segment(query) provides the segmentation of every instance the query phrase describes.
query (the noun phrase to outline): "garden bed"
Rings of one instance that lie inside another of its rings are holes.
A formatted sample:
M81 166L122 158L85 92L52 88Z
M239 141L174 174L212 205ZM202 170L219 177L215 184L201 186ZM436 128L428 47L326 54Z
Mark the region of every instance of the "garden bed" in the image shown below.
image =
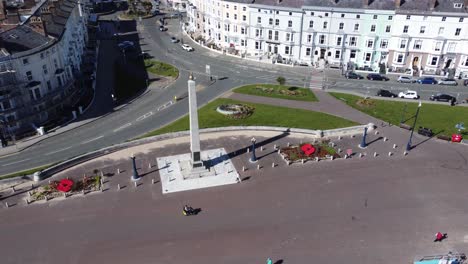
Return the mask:
M240 87L233 90L233 92L252 95L270 97L283 99L303 101L318 101L313 92L309 89L302 88L294 86L281 85L267 84L254 84Z
M330 142L327 140L322 142L312 143L305 143L298 145L289 146L289 147L280 148L279 154L287 163L291 163L304 162L310 160L318 160L342 158L338 153L338 152L335 148L331 146Z

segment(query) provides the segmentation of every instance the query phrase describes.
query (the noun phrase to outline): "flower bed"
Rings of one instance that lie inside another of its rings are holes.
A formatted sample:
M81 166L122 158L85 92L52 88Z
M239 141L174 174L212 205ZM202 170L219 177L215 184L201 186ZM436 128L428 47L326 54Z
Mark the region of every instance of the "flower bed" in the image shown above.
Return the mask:
M80 193L84 191L87 192L97 191L100 189L101 181L101 176L84 176L82 179L74 181L70 179L63 179L59 181L50 181L49 184L40 187L30 192L30 202L46 199L46 197L50 199L51 198L59 197L66 193L69 195Z
M243 119L248 117L252 115L254 111L254 107L242 104L230 104L226 105L222 105L218 106L216 110L227 117L234 119Z
M334 148L329 146L328 141L325 141L314 144L312 143L307 143L281 148L279 153L282 157L282 158L288 162L298 162L310 160L314 160L318 158L319 160L324 159L328 159L332 157L335 158L341 158L341 157Z

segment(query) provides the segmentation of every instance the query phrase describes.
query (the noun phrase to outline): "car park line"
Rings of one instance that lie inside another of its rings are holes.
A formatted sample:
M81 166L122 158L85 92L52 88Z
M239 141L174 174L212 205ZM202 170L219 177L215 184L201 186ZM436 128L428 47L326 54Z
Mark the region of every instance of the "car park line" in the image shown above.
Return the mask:
M126 123L126 124L118 128L113 130L113 132L117 132L128 127L132 125L132 123Z
M97 140L105 136L102 135L101 136L94 138L91 139L83 142L80 144L84 144L89 143L93 141Z
M153 113L151 110L150 112L146 113L145 114L141 116L136 119L137 123L139 121L141 121L150 116L154 114Z
M9 163L1 165L3 166L7 166L19 163L30 160L29 158L27 159L25 159Z
M46 156L54 154L60 152L67 150L73 147L71 146L68 147L54 151L50 152L45 154Z

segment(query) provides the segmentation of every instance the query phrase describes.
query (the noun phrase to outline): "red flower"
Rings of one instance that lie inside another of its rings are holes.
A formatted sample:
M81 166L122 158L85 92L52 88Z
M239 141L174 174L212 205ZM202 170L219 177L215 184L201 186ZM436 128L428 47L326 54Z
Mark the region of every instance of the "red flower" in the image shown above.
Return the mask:
M310 144L306 144L302 145L301 149L305 154L305 155L309 156L313 154L314 153L316 149Z
M59 183L57 187L57 191L58 190L62 192L67 192L71 191L71 189L73 185L73 181L69 179L62 179Z

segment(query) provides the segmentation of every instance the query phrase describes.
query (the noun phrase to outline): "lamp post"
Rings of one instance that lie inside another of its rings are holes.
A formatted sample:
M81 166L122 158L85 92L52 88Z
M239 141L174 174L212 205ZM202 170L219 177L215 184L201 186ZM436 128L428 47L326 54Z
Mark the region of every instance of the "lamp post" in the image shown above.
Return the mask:
M418 105L417 111L416 112L414 122L411 131L409 140L406 147L406 151L410 151L412 147L412 138L414 131L414 129L416 124L420 109L422 105L422 104L421 100Z
M365 127L364 129L364 133L362 139L362 140L359 146L361 148L366 148L367 146L366 139L368 128L369 127Z
M257 160L255 153L255 147L256 139L254 138L251 139L252 145L252 152L250 160L250 162L254 163L258 161Z
M140 179L140 175L139 177L136 166L135 157L133 154L130 158L131 158L132 162L133 169L133 173L131 179L132 181L136 181Z

